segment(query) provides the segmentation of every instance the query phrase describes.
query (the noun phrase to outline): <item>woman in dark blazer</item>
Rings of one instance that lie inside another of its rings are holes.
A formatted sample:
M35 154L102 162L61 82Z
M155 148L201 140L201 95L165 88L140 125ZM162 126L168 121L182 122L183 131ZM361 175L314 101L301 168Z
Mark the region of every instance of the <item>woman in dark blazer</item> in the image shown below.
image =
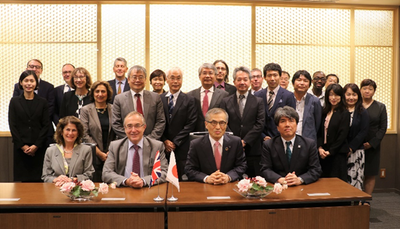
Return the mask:
M83 132L83 126L79 119L73 116L68 116L59 120L54 137L57 144L50 146L46 151L45 160L44 158L43 167L42 180L45 182L54 183L58 186L62 186L66 182L77 181L81 181L92 178L92 174L95 172L92 164L92 150L90 146L82 144Z
M89 90L92 84L91 75L86 69L82 67L77 67L79 68L75 68L71 74L71 81L72 87L76 90L65 93L63 97L62 103L60 109L59 117L62 118L68 116L74 116L80 118L80 109L84 106L90 103L89 94Z
M90 98L92 102L81 109L81 120L84 127L84 142L96 144L96 157L93 158L94 162L95 172L93 180L96 182L102 181L101 176L104 163L108 155L108 147L111 141L115 139L115 134L112 128L112 104L110 104L112 97L112 89L107 81L97 81L91 86Z
M358 86L354 83L350 83L345 85L344 89L345 95L345 102L346 108L350 113L350 127L347 139L349 148L348 159L348 183L361 190L363 189L364 170L365 164L365 156L363 143L366 136L368 132L369 124L369 117L367 111L363 108L362 103L362 99L360 91Z
M338 177L347 183L347 154L349 150L347 142L347 137L349 129L350 119L350 113L345 109L344 100L345 100L343 88L338 84L333 84L328 86L325 93L325 106L323 110L323 116L322 118L323 124L320 129L318 139L318 148L322 170L323 170L322 177Z
M23 94L12 98L9 105L9 112L8 116L10 129L14 145L14 181L31 182L40 182L41 173L47 137L47 133L50 127L50 123L48 111L48 102L34 93L34 92L38 87L38 78L34 71L26 70L21 75L19 79L19 88L23 90Z
M370 123L368 133L366 137L364 142L365 154L365 178L364 182L365 192L371 195L373 191L375 184L375 179L379 172L380 156L380 144L382 140L385 135L387 128L387 111L385 105L373 99L373 96L376 90L377 85L373 80L369 79L364 79L361 83L361 92L363 99L363 107L368 111Z

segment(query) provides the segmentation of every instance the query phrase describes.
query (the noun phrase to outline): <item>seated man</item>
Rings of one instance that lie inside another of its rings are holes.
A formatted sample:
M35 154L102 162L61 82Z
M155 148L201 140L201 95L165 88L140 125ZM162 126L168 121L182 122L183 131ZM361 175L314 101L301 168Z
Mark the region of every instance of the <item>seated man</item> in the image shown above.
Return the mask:
M223 184L240 179L247 168L246 161L241 140L239 137L225 134L228 120L228 115L225 110L218 108L213 108L206 113L205 120L205 126L209 133L202 137L191 141L185 168L186 174L189 180L213 184Z
M168 163L164 153L164 144L161 142L143 135L146 128L146 124L143 115L136 111L132 111L124 118L124 129L127 137L111 142L109 149L109 153L103 169L102 178L104 182L109 183L116 182L118 186L129 186L135 188L139 188L149 185L155 157L158 150L160 154L161 170L161 176L157 182L161 183L165 182L168 167Z
M264 141L261 159L261 175L269 182L282 184L286 182L289 186L312 183L319 179L322 172L318 156L318 153L315 140L313 140L296 134L297 124L299 121L299 117L297 113L292 107L285 106L282 108L278 108L274 116L274 120L280 135L273 138L269 141Z

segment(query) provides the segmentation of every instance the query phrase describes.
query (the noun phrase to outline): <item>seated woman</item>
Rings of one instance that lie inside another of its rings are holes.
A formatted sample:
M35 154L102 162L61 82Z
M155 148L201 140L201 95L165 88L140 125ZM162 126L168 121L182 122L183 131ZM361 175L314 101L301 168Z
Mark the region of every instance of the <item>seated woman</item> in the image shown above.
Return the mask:
M42 180L45 182L52 182L61 186L64 182L78 181L82 181L86 179L91 179L94 172L94 169L92 163L92 150L90 146L81 144L82 142L84 131L83 126L78 118L72 116L68 116L64 118L61 118L57 126L54 137L57 144L50 146L46 151L45 158L43 164Z

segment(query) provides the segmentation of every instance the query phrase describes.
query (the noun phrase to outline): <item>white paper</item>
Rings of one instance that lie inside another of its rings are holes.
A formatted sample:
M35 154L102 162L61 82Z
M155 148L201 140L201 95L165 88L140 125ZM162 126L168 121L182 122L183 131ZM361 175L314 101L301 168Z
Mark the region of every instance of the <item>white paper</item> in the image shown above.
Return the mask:
M109 201L125 201L126 198L103 198L100 200Z
M230 199L230 196L211 196L207 197L208 200L212 200L223 199Z
M329 193L309 193L306 195L311 196L328 196L331 194Z
M0 201L18 201L21 199L19 198L0 198Z

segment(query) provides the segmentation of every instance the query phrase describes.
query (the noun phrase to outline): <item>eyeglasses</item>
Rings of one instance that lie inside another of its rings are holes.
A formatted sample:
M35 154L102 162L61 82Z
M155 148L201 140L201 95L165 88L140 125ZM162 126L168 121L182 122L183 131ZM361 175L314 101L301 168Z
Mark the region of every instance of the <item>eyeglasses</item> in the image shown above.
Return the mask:
M86 76L74 76L73 79L76 80L82 80L86 78Z
M28 68L35 69L35 68L38 69L42 69L42 66L36 65L28 65Z
M228 122L222 121L216 122L218 121L212 120L214 121L205 121L211 124L212 126L216 127L217 125L218 123L220 127L225 127L227 123Z
M256 79L261 78L263 77L260 75L252 75L252 78L258 78Z
M63 71L62 73L63 75L67 74L71 74L73 72L71 71Z
M226 71L226 68L222 67L216 67L217 70Z
M144 126L144 124L129 124L125 126L126 129L131 130L134 128L136 129L140 129L139 128Z
M141 82L144 78L144 76L131 76L131 79L135 81L140 80Z

